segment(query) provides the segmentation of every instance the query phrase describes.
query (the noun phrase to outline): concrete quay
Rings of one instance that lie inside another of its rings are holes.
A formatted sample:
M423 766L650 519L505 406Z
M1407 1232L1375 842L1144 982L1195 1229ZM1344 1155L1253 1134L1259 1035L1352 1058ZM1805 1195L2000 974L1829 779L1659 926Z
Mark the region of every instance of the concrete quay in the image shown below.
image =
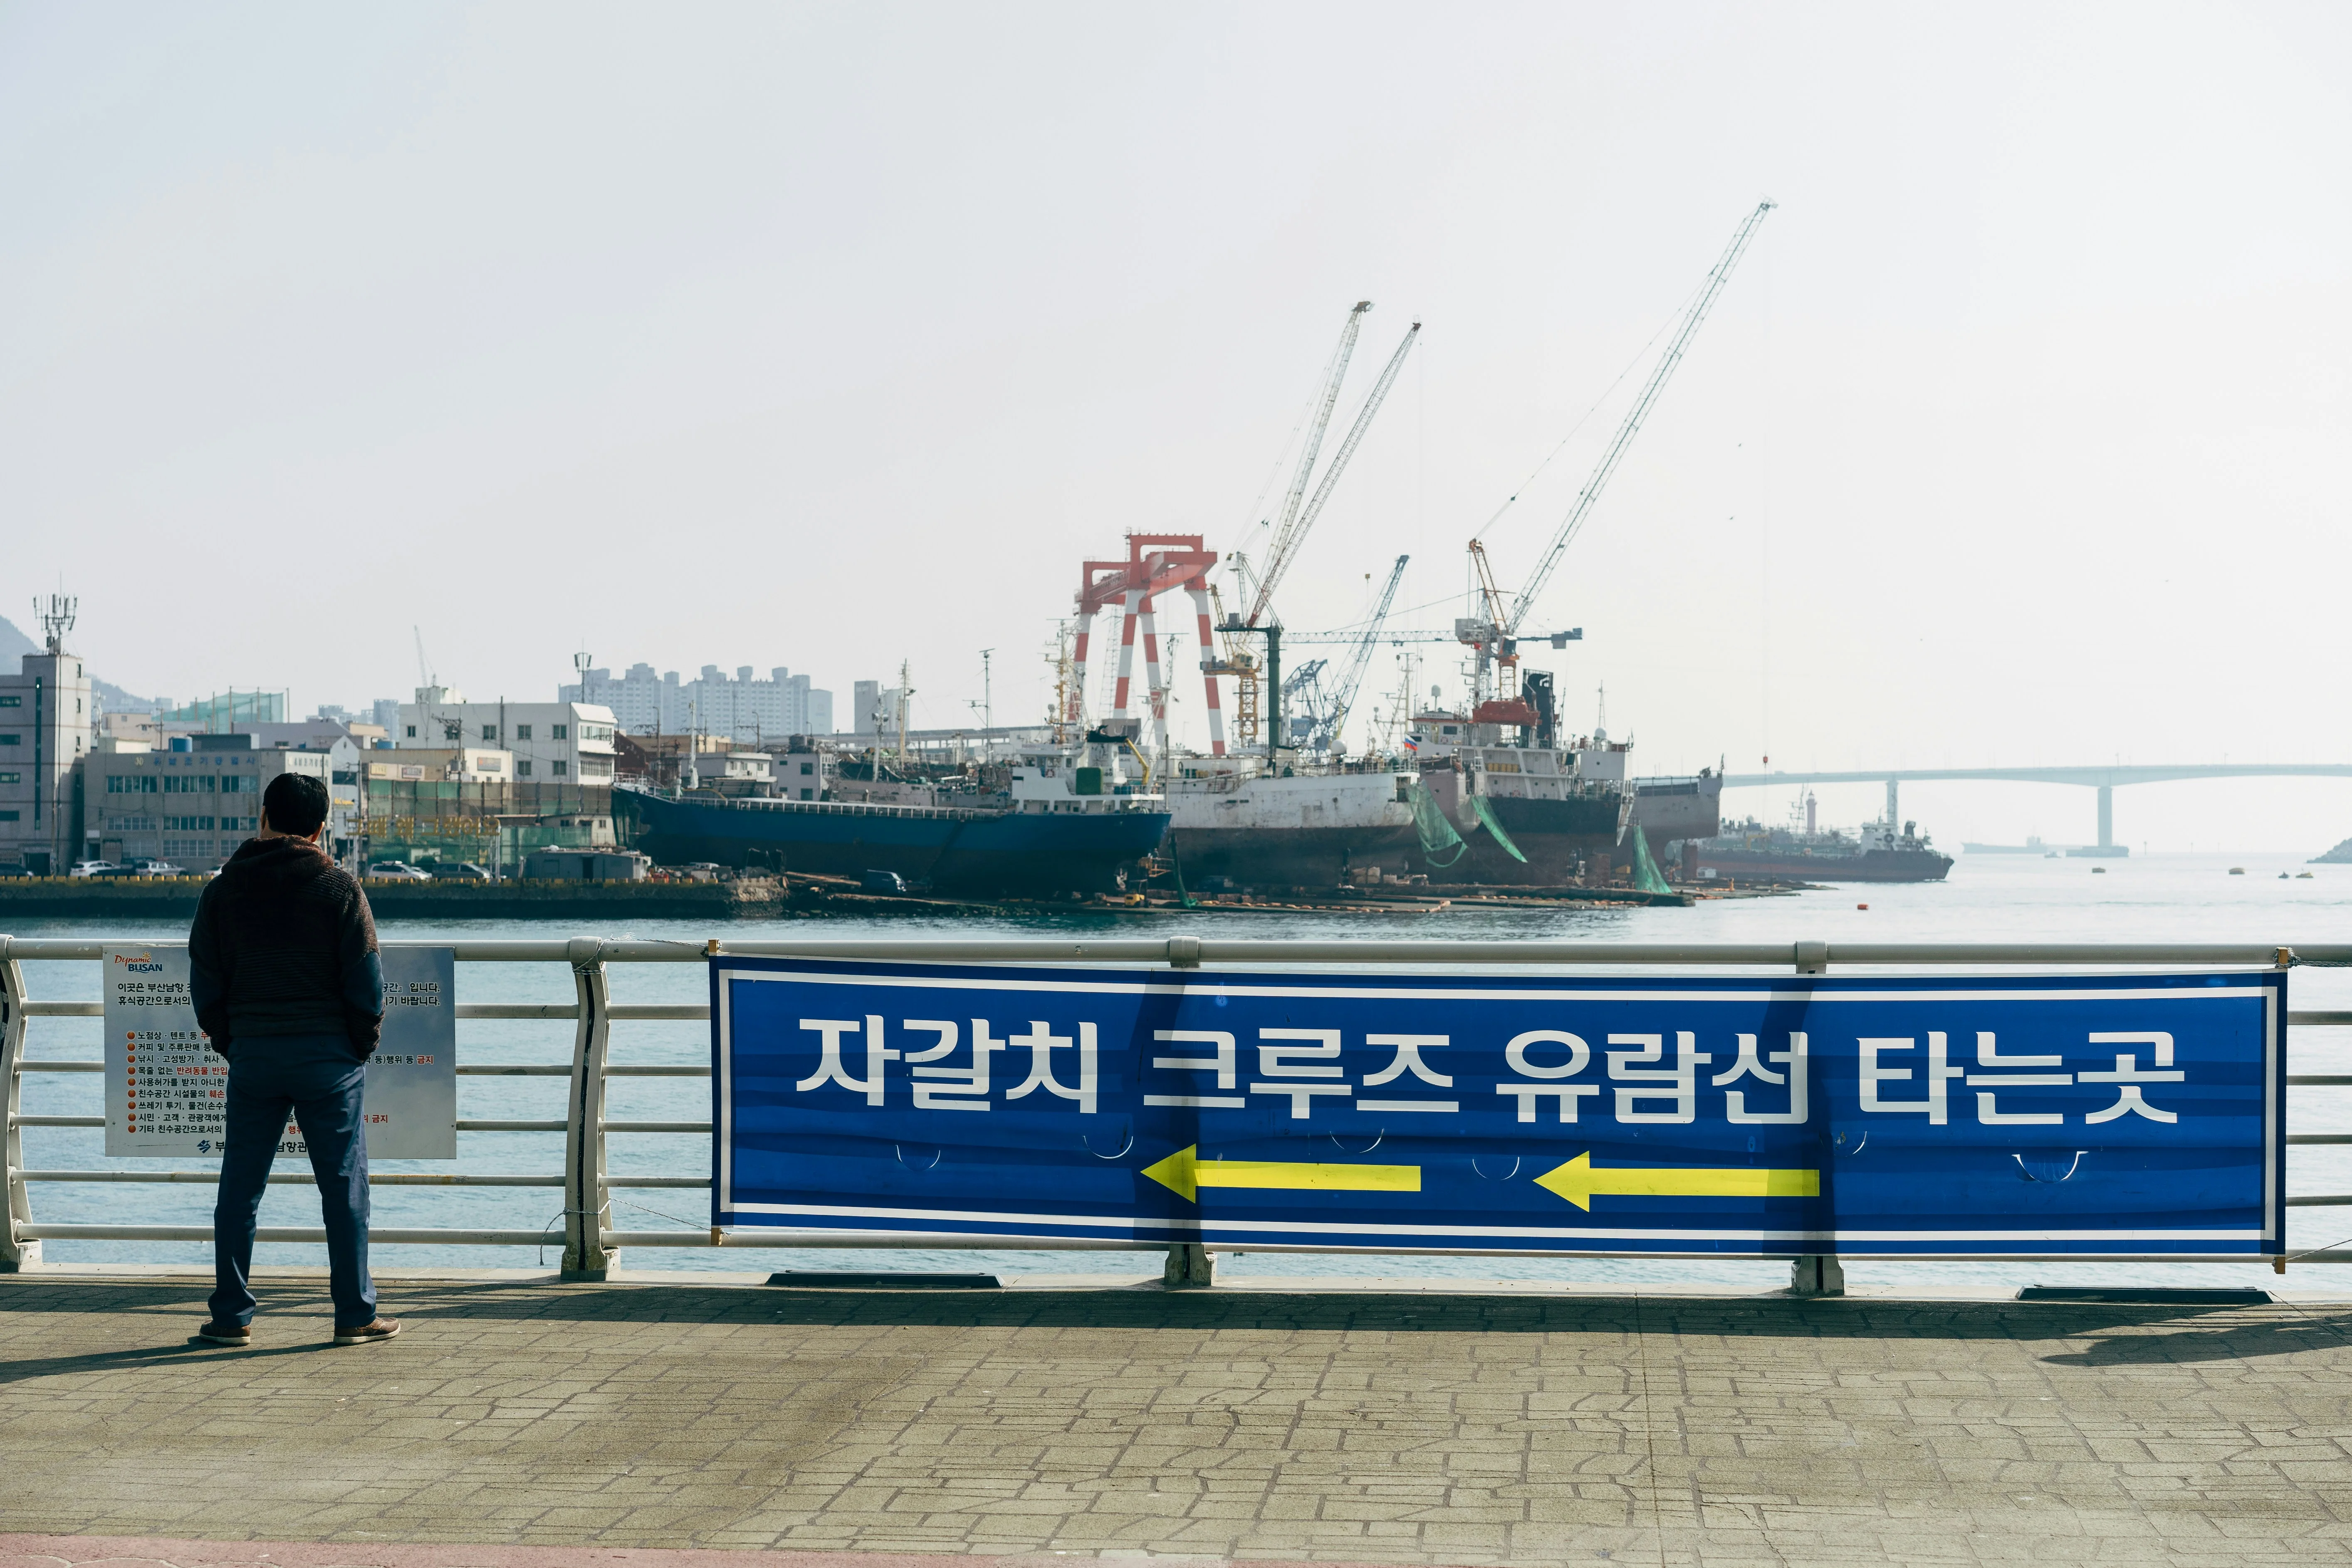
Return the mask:
M884 1554L1392 1563L2323 1563L2352 1560L2352 1302L2290 1299L2253 1307L1916 1299L1333 1289L1316 1280L1177 1293L1145 1285L978 1291L784 1289L681 1277L588 1284L490 1275L384 1282L384 1306L407 1330L387 1345L331 1350L322 1279L267 1278L252 1349L191 1346L207 1282L191 1278L69 1276L55 1268L0 1279L0 1568L66 1563L272 1564L277 1568L529 1568L576 1563L901 1567Z

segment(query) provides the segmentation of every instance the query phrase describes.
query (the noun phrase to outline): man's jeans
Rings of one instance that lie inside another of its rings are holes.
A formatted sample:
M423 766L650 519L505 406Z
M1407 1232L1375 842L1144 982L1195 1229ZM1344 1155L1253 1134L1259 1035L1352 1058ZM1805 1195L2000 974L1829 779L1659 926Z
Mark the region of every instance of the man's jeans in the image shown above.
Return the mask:
M225 1151L215 1215L217 1286L209 1301L214 1322L247 1324L257 1305L248 1283L258 1214L268 1174L290 1113L300 1130L316 1178L328 1243L335 1326L340 1331L363 1326L375 1320L375 1290L367 1266L368 1174L362 1112L364 1067L346 1037L340 1034L242 1037L234 1042L226 1103Z

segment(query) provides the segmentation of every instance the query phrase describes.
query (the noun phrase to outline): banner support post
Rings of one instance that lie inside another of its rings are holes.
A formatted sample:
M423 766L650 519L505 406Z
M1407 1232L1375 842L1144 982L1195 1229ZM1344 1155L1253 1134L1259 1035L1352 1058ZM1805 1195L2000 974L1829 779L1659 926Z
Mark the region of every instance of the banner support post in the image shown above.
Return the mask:
M1790 1293L1802 1297L1843 1296L1845 1289L1842 1265L1833 1254L1799 1255L1793 1261ZM1794 963L1798 974L1825 974L1829 961L1828 943L1817 942L1799 942L1794 944Z
M1205 1247L1192 1243L1179 1243L1169 1247L1163 1272L1163 1285L1169 1289L1206 1289L1213 1285L1213 1259Z
M1205 1289L1213 1286L1213 1261L1206 1247L1195 1243L1176 1243L1168 1247L1163 1270L1163 1286L1168 1289ZM1167 946L1167 961L1173 969L1198 969L1201 962L1201 939L1191 934L1170 937Z

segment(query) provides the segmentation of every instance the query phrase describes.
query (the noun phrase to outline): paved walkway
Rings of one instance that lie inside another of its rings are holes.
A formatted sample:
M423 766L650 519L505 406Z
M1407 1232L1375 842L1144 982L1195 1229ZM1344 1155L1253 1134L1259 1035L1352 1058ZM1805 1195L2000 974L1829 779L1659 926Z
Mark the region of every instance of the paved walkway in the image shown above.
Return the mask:
M2322 1563L2352 1558L2352 1305L2215 1308L1745 1299L1160 1292L1157 1289L880 1293L481 1280L387 1287L409 1331L391 1344L333 1351L320 1284L269 1282L254 1349L192 1349L203 1285L0 1278L0 1531L176 1540L68 1543L0 1536L0 1563L118 1561L424 1568L396 1542L589 1548L564 1554L453 1552L449 1563L619 1562L616 1548L705 1548L1028 1556L1166 1554L1373 1563ZM327 1553L186 1547L187 1541L335 1543Z

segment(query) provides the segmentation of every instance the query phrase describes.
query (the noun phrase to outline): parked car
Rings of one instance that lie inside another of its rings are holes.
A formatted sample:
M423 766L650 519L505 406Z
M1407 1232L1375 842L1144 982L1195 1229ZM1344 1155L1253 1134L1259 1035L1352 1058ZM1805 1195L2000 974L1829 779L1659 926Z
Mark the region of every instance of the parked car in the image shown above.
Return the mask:
M456 863L436 862L429 869L429 876L436 879L488 882L495 879L490 871L474 863Z
M148 878L180 878L189 874L184 868L160 858L132 858L126 867L130 874Z
M90 878L118 872L123 869L116 862L100 859L87 859L73 863L68 874L71 878Z
M432 880L432 873L403 861L387 860L371 863L366 875L372 879L402 880Z
M31 875L29 868L20 862L0 863L0 879L12 878L26 878Z

